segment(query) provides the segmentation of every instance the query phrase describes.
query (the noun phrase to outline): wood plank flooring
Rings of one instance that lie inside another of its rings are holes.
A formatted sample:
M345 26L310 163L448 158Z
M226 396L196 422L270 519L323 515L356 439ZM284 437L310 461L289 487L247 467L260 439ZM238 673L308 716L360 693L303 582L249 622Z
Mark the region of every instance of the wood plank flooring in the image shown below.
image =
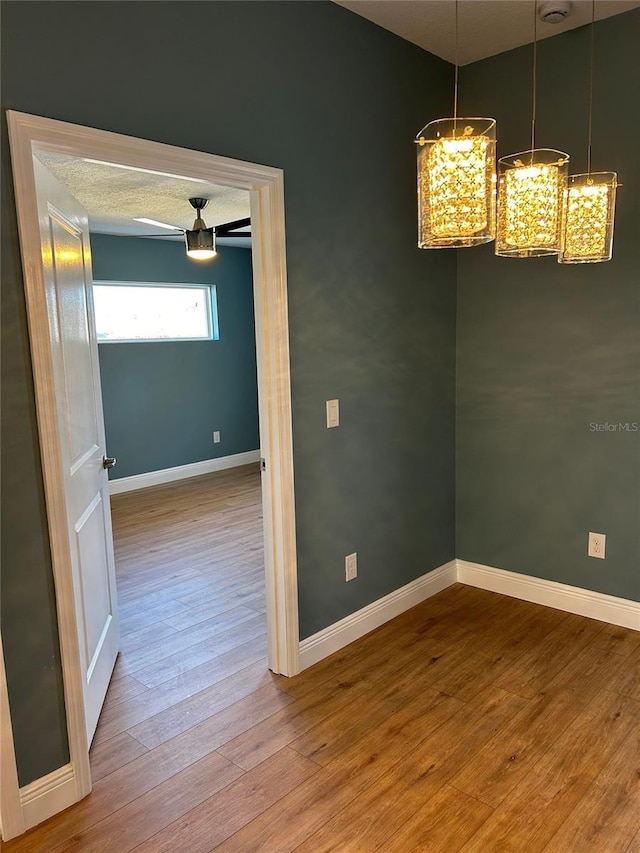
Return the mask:
M456 584L292 680L273 675L267 670L259 473L248 467L114 497L113 513L123 633L122 650L91 752L94 791L86 800L5 846L7 853L193 853L270 851L274 853L410 853L414 851L524 853L638 853L640 849L640 633Z

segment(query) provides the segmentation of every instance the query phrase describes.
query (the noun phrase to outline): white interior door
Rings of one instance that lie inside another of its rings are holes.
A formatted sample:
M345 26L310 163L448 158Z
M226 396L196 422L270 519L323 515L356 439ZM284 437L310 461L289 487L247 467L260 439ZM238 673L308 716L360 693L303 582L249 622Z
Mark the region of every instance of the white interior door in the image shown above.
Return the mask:
M70 556L72 565L75 613L82 670L87 741L91 743L118 652L119 634L113 548L103 416L98 356L93 309L91 259L87 213L36 159L34 165L38 203L41 250L56 391L58 425L60 433Z

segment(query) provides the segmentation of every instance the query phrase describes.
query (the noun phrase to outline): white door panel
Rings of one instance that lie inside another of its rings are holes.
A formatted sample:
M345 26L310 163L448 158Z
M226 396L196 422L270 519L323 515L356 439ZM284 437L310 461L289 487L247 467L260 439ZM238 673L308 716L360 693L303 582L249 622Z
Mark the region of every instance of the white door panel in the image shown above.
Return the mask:
M34 161L38 200L43 267L56 380L58 421L62 440L62 460L65 485L65 499L74 584L75 609L83 677L84 703L88 743L92 740L118 651L119 633L107 471L103 468L103 458L106 454L97 346L93 315L91 261L87 215L80 205L47 171L39 162Z
M105 549L100 546L105 537L101 498L98 493L76 525L77 548L79 557L79 573L82 586L83 628L83 648L87 673L95 667L95 655L99 652L99 642L112 617L108 576L108 564Z
M94 405L87 406L87 398L94 400L95 394L93 354L90 348L89 315L86 289L79 277L83 270L77 267L83 263L86 256L82 232L71 233L72 224L63 220L60 212L49 207L51 242L55 249L53 260L56 292L58 321L62 326L59 330L65 395L64 404L69 444L69 460L73 468L77 468L90 448L99 449L99 431Z

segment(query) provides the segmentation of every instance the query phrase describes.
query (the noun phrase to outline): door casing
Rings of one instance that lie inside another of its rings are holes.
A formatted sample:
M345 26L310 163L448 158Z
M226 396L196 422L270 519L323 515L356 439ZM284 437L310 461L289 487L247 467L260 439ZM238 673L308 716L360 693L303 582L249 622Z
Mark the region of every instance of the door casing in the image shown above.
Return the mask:
M267 467L262 475L268 650L269 668L288 677L300 672L294 489L283 177L282 170L8 110L8 122L29 329L39 435L56 597L71 765L64 769L65 793L49 797L53 814L86 796L91 790L71 568L68 556L67 531L60 460L60 437L56 413L56 392L44 294L33 155L40 151L118 163L151 171L188 176L249 191L253 241L253 266L257 369L261 451ZM23 810L23 816L2 813L3 826L29 826L49 816L45 802L34 820L34 809ZM14 797L7 797L7 802L21 802L23 789ZM2 782L18 785L9 778Z

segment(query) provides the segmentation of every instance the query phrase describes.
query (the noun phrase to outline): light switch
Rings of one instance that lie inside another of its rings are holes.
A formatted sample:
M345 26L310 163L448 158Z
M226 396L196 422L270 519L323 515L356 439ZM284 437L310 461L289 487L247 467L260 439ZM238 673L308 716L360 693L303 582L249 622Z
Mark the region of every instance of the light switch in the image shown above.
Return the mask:
M339 399L326 400L326 410L327 428L339 427Z

